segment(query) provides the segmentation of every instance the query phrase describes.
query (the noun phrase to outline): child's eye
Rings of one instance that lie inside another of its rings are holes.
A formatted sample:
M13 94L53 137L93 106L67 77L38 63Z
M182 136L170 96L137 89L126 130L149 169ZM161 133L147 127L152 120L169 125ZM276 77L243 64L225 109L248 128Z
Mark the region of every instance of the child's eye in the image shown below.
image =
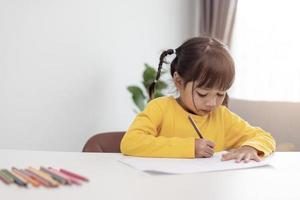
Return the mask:
M222 93L218 93L216 94L220 97L222 97L226 94L225 93L221 94Z
M208 94L204 94L197 92L197 94L201 97L206 97L207 95Z

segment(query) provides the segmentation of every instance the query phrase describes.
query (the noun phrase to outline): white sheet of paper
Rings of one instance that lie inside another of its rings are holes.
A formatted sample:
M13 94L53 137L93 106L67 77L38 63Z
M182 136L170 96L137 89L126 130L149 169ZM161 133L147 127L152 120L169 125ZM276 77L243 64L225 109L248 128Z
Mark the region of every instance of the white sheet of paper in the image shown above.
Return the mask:
M141 171L159 173L183 174L186 173L207 172L214 171L230 170L237 169L250 168L268 165L270 164L271 157L270 156L259 162L251 161L248 163L241 162L236 164L234 160L226 161L221 161L221 155L226 152L219 152L215 153L213 157L209 158L185 159L161 158L146 158L140 157L122 156L119 161L136 169Z

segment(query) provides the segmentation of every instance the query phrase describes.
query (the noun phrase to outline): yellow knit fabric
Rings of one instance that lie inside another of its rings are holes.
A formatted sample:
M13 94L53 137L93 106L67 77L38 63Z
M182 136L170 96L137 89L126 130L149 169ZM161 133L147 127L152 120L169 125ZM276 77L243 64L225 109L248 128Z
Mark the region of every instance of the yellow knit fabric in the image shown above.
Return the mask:
M229 110L224 106L219 106L212 112L205 116L194 115L187 112L180 106L174 98L170 96L157 98L149 102L144 111L138 114L121 141L121 152L126 155L146 157L158 157L181 158L195 158L195 139L199 137L188 119L188 115L191 115L199 128L203 137L215 143L215 152L237 148L246 145L251 146L262 152L265 156L271 154L275 149L275 140L270 134L258 127L254 127Z

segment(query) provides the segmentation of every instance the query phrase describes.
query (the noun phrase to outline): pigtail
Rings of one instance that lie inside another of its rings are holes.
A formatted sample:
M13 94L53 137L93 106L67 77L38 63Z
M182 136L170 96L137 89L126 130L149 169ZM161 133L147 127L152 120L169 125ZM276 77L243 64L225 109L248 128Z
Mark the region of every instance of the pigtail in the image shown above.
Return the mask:
M229 96L226 92L225 97L223 101L222 104L223 105L227 107L228 107L229 100Z
M154 97L155 90L155 86L160 77L161 73L162 65L167 62L164 60L167 55L171 55L176 52L172 49L168 49L168 50L162 52L161 56L160 54L160 59L157 72L155 80L151 83L148 90L149 97L150 99L148 100L152 100Z

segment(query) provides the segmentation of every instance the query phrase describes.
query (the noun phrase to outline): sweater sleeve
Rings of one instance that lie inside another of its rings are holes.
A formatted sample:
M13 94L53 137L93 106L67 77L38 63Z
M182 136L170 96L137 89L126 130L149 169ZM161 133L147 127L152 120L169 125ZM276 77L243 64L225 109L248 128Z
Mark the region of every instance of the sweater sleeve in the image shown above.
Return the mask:
M253 147L259 151L259 154L266 156L272 153L275 149L276 144L274 139L271 134L265 131L258 127L254 127L234 113L229 110L224 106L224 111L223 115L224 119L225 135L225 149L229 149L236 148L243 146L249 146Z
M181 158L195 158L195 138L167 137L159 135L164 116L164 105L160 105L156 100L152 100L147 106L144 111L138 114L124 136L121 142L121 152L126 155L146 157L158 157Z

